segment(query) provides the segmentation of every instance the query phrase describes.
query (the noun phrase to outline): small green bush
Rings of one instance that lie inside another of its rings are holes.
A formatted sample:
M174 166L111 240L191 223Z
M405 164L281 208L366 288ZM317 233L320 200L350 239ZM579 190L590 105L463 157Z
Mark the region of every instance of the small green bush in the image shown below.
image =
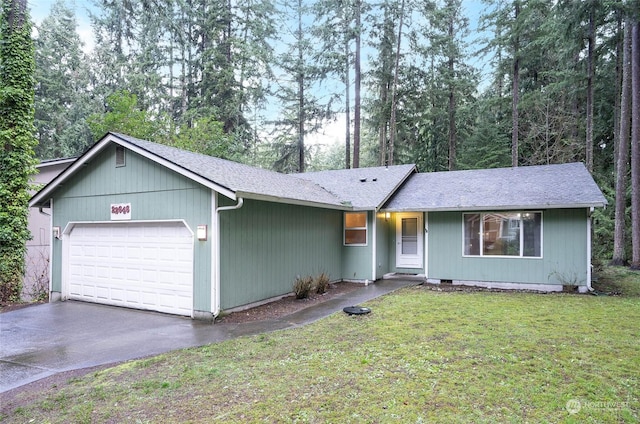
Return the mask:
M330 280L328 273L322 272L315 278L314 285L315 290L317 294L325 294L329 286Z
M293 291L297 299L303 299L308 298L313 288L314 282L313 277L307 276L302 277L298 276L295 280L293 284Z

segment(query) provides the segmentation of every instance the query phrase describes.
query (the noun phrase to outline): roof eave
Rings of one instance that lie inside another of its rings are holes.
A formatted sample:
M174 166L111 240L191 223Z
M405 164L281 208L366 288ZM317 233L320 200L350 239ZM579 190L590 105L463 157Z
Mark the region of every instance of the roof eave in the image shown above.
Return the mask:
M76 157L72 157L74 158L69 158L57 159L42 161L36 165L36 168L42 168L70 163L71 163L77 159Z
M319 208L339 210L354 210L353 206L311 201L306 200L289 198L285 197L267 195L258 193L236 191L236 196L248 199L271 202L312 207Z
M604 207L608 204L605 202L582 203L576 204L540 204L518 205L502 205L498 206L484 205L442 207L392 208L382 208L381 211L386 212L452 212L493 211L522 210L545 209L579 209L595 207Z
M33 207L40 206L45 207L50 201L51 194L56 188L67 180L78 170L104 150L111 142L127 148L136 153L170 169L202 185L218 192L233 200L236 200L236 195L234 191L218 184L193 172L186 170L185 168L129 142L111 133L109 133L88 150L60 174L33 196L29 203L29 207Z

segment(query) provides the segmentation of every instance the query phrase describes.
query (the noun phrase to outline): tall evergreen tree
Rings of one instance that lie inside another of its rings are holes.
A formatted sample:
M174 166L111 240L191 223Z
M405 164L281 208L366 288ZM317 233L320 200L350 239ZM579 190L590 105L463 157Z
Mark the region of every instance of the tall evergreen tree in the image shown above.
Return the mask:
M399 14L398 4L394 2L382 2L377 11L371 14L379 19L373 19L371 33L376 36L369 43L376 53L376 58L369 75L367 87L371 92L365 113L367 117L366 121L372 132L377 135L378 165L389 165L389 140L391 128L392 93L393 89L394 73L400 72L394 72L396 60L397 32L395 24L398 20Z
M627 201L627 189L629 150L630 112L631 78L631 21L627 20L625 23L623 47L621 100L620 103L621 110L619 114L620 118L618 143L616 163L615 204L614 234L613 257L611 263L614 265L622 265L626 262L625 245L625 236Z
M304 172L308 159L306 155L307 148L305 140L308 134L317 132L325 121L331 114L333 96L321 98L318 93L322 72L313 59L315 56L315 45L310 37L311 33L308 22L311 11L308 4L300 0L286 4L287 20L285 38L286 51L278 56L278 86L274 95L281 106L281 116L273 122L277 132L274 147L277 152L277 158L274 164L275 169L284 172Z
M362 119L361 112L362 108L361 101L362 97L361 90L362 73L361 68L361 59L363 26L362 21L363 0L355 0L355 47L354 70L354 125L353 148L353 168L360 168L361 133Z
M24 272L26 243L30 236L27 224L28 219L29 183L31 177L35 172L35 155L34 151L37 141L34 135L34 78L35 66L33 41L31 37L31 24L26 0L3 0L1 9L0 30L0 68L2 75L0 82L0 302L20 300Z
M81 49L83 44L76 30L77 25L74 13L63 0L57 0L53 5L49 14L38 27L38 34L35 41L36 71L35 116L36 134L39 142L36 151L38 158L45 159L77 156L92 143L91 133L86 123L86 117L96 110L96 104L91 99L89 73L85 56Z
M631 50L632 59L631 68L631 119L632 123L631 132L631 225L632 250L631 269L640 270L640 8L636 3L635 15L632 19Z
M344 86L344 96L343 107L338 110L345 114L344 167L348 170L351 166L351 83L352 65L355 61L351 46L354 41L356 32L355 23L355 2L351 0L322 0L314 3L314 22L313 35L323 42L321 49L317 51L314 59L318 64L321 78L328 80L332 78L339 79Z

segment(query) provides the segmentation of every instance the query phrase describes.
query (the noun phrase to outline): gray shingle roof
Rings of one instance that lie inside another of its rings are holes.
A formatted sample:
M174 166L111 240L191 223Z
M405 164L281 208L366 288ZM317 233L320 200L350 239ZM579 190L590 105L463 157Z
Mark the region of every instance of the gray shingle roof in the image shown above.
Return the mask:
M201 183L232 197L236 196L271 201L341 209L371 210L381 208L387 211L491 210L604 206L608 203L582 163L556 165L429 173L416 173L415 165L408 165L313 172L304 174L282 174L234 162L112 133L97 143L50 183L33 196L29 206L43 206L48 204L51 192L110 142L121 143L168 166Z
M397 166L335 170L312 172L300 174L291 174L296 178L313 182L324 188L346 202L350 202L354 209L370 210L381 207L403 182L416 170L415 165L395 165Z
M337 207L343 207L343 200L314 183L303 179L294 178L290 175L283 174L230 161L138 139L120 134L113 135L146 151L167 160L180 167L234 192L239 196L266 198L273 200L288 200Z
M567 164L460 171L414 174L382 209L390 211L432 211L455 210L492 210L604 206L608 203L590 174L582 163L571 163Z

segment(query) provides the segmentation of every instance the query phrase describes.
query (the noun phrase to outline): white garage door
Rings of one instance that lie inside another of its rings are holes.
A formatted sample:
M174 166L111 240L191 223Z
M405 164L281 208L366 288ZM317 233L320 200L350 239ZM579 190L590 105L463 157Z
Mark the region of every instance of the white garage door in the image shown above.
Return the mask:
M74 227L70 233L68 256L68 294L71 299L191 316L193 300L193 236L184 224L175 222L158 223L81 224Z

